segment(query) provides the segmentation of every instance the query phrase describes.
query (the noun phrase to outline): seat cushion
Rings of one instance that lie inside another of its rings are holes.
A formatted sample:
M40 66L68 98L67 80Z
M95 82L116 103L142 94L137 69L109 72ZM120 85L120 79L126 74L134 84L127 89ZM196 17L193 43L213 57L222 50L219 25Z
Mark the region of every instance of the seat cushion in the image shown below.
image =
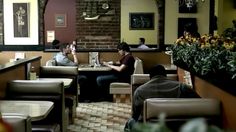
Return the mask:
M110 88L130 88L130 84L129 83L115 82L110 84Z
M148 74L133 74L131 77L131 83L136 85L137 84L141 85L142 84L143 84L150 80L150 75Z
M131 92L131 85L128 83L115 82L110 84L110 88L109 91L110 89L110 94L130 94Z

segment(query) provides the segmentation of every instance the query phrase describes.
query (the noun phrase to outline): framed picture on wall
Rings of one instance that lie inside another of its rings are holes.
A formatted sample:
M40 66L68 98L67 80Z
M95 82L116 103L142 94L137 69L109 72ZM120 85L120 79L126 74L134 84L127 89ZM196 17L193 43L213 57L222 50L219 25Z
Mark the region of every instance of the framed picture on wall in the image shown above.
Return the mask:
M184 28L185 25L188 24L197 25L197 19L195 18L178 18L178 38L182 36L183 36Z
M55 14L55 27L66 27L67 25L67 18L66 14Z
M132 30L154 30L154 13L130 13L129 16L129 29Z
M39 28L38 5L38 1L26 0L3 0L3 4L4 6L3 11L3 16L7 16L3 18L4 23L4 45L38 45L39 43Z
M185 0L179 0L179 13L197 13L197 3L191 3Z
M13 3L13 21L14 37L29 37L29 32L30 28L29 23L30 23L29 18L29 14L30 10L29 5L31 4L27 3Z

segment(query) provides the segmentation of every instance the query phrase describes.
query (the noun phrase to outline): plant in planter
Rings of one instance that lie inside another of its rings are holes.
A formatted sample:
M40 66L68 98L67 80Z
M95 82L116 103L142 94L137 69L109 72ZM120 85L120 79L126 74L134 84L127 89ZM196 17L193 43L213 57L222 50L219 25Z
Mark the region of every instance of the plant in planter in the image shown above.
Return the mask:
M190 120L181 126L179 132L223 132L223 130L222 130L216 126L211 125L207 125L207 123L205 119L203 118L196 118L191 120ZM133 130L132 128L131 132L172 132L172 130L166 126L165 121L165 114L160 114L159 118L160 120L160 122L156 123L141 123L135 124ZM175 131L177 131L176 129Z
M224 38L223 36L215 35L216 36L208 35L203 35L199 39L188 37L190 36L179 38L171 48L171 49L173 53L173 58L174 64L191 72L192 73L204 78L210 79L217 83L225 83L225 85L230 86L235 86L236 88L235 80L236 82L236 45L235 40L228 38Z

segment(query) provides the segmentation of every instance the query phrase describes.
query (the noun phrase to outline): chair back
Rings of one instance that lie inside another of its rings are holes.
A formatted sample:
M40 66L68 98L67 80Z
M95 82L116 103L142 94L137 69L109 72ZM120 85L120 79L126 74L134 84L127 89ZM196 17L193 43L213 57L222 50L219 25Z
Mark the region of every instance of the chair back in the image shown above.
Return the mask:
M7 83L6 98L8 100L32 100L51 101L54 103L54 107L52 110L45 119L39 121L35 121L31 123L40 124L59 124L62 132L64 130L65 118L65 102L64 91L63 82L54 81L32 80L14 80Z
M5 113L3 114L2 115L2 119L9 124L10 124L13 130L13 132L30 132L32 131L31 128L32 130L31 125L31 118L29 116L15 113Z
M216 99L212 99L208 98L209 99L203 98L149 98L151 99L147 99L144 101L143 114L143 121L146 122L154 122L158 121L158 117L161 113L165 113L166 115L166 124L169 125L174 128L177 128L190 119L195 118L203 117L203 118L207 119L208 123L212 124L217 125L219 126L221 121L221 116L220 118L221 112L220 101Z
M141 59L137 57L135 57L134 69L134 73L132 74L143 74L144 72L143 67L143 63Z
M41 66L40 69L40 77L43 78L68 78L73 79L72 83L70 87L65 89L65 94L70 95L74 95L76 99L76 105L78 102L78 75L79 75L78 71L78 67L74 66Z

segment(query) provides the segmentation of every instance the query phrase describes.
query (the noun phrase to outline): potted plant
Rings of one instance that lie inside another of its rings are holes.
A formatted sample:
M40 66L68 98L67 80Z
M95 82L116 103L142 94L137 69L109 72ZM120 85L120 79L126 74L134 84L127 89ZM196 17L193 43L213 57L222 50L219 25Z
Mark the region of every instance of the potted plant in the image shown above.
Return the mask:
M218 85L223 88L232 87L236 87L236 82L235 84L236 78L236 47L235 40L228 37L226 39L224 36L214 35L215 36L209 35L202 35L200 39L193 38L190 36L180 37L171 48L172 51L174 64L178 65L177 66L189 71L194 74L213 83ZM236 90L229 89L227 90L231 90L236 93Z

